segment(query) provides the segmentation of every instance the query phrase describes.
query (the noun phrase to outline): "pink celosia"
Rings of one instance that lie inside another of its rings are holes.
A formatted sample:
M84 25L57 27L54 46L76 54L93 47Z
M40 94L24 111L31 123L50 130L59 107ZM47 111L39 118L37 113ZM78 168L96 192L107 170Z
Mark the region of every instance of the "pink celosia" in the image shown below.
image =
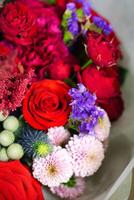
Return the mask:
M13 76L9 76L9 78L2 80L0 80L0 111L3 110L14 111L16 108L21 106L22 102L23 99L26 92L28 88L29 83L30 85L34 72L33 74L33 70L29 70L29 72L24 74L18 73L17 72L13 74L11 75Z

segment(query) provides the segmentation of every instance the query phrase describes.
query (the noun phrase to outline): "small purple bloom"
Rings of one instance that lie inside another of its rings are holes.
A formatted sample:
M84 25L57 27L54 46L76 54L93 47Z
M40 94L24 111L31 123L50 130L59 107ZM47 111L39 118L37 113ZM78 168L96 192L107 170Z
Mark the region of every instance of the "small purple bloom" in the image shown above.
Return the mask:
M83 1L83 11L86 16L89 16L90 14L90 5L89 1L85 1L87 0Z
M100 108L95 105L96 99L96 95L92 94L87 90L83 84L78 84L78 89L76 88L72 88L69 92L70 96L72 97L72 101L70 105L72 106L72 112L70 116L70 117L73 121L73 124L79 124L78 127L80 133L84 134L88 134L93 135L94 133L94 128L97 124L100 117L102 118L104 113L103 112Z
M76 12L76 7L74 3L68 3L66 6L66 10L71 12L71 16L72 17L68 18L68 30L74 35L72 36L76 36L77 35L79 30L78 19Z
M93 17L93 22L94 22L96 26L103 30L104 33L108 35L109 34L112 32L112 26L108 24L105 20L100 17L96 16Z

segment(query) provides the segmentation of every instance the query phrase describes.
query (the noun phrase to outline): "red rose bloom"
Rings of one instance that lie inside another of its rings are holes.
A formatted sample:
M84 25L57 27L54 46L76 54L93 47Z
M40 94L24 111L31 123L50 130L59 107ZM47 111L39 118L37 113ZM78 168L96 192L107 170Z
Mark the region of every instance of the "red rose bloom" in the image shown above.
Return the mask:
M89 90L97 95L98 99L103 99L118 96L116 95L120 95L120 87L119 78L116 66L108 68L102 68L98 69L94 66L96 65L91 65L88 67L81 73L82 81Z
M89 32L87 40L87 48L89 57L91 58L96 65L103 67L107 67L111 66L116 65L119 58L121 58L121 53L119 49L119 47L112 38L106 35L95 33L97 32Z
M41 200L45 199L43 197L41 185L34 179L28 169L21 164L20 161L13 161L11 162L0 162L0 199L3 200L26 200Z
M34 39L37 30L36 21L36 19L33 13L29 8L29 7L24 4L20 2L13 2L5 5L2 10L0 16L0 23L1 29L4 34L5 38L6 38L11 41L12 41L17 44L26 45L31 44L33 41L33 37Z
M45 130L51 127L64 125L67 122L70 111L69 102L70 102L70 98L68 94L69 88L64 82L52 80L42 80L44 81L40 81L33 84L27 93L24 99L23 106L23 114L26 121L34 128L40 130Z
M112 67L108 68L103 68L97 69L95 65L91 65L88 67L80 73L78 72L79 68L77 71L77 76L79 80L80 81L88 88L90 92L95 93L97 96L97 102L100 106L106 110L111 120L116 120L122 113L124 108L123 104L123 100L121 98L120 84L119 79L118 70L117 66Z

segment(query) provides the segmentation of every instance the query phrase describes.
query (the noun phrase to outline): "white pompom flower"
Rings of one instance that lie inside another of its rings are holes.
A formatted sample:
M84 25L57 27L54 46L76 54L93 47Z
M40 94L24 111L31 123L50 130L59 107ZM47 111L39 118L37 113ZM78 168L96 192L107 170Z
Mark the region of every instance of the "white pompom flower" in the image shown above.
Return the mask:
M80 177L75 177L74 180L75 180L75 184L72 186L68 186L65 184L61 184L60 186L56 187L51 187L50 190L53 194L55 194L61 198L65 198L66 199L71 200L75 199L74 200L81 195L82 195L85 189L86 184L84 179Z
M66 147L72 158L73 169L74 171L75 176L82 177L90 176L94 174L99 168L101 165L104 158L104 151L103 144L97 139L94 136L86 135L82 137L78 136L75 135L75 136L71 138L71 139Z
M95 130L95 134L98 140L102 141L102 142L106 140L109 136L111 124L108 116L106 112L103 110L104 114L103 118L100 118L98 123L95 127L94 132Z
M59 186L61 183L69 181L70 178L73 174L72 161L70 156L66 149L59 147L55 147L54 151L46 157L36 157L33 161L33 176L44 185L51 187Z
M70 137L70 132L62 126L60 126L58 127L49 128L48 130L48 134L47 132L48 137L53 145L60 146L61 146L67 142L68 142L68 141Z

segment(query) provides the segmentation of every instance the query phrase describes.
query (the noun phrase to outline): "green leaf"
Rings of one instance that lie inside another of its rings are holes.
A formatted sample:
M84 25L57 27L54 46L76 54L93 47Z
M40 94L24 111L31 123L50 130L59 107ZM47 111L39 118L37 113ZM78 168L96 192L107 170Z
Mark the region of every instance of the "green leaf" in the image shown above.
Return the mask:
M81 9L79 9L76 11L78 19L81 21L83 18L83 10Z
M64 79L64 82L70 86L72 87L76 87L76 83L73 81L71 80L73 79Z
M77 184L76 183L75 177L72 176L68 182L67 183L63 183L65 186L73 188L71 187L73 187Z
M119 65L119 70L120 82L122 86L125 81L128 73L128 70L127 69L120 66Z
M50 4L56 4L56 0L48 0L46 1Z
M64 36L64 42L67 43L71 40L75 39L74 38L71 32L67 31L65 31Z

